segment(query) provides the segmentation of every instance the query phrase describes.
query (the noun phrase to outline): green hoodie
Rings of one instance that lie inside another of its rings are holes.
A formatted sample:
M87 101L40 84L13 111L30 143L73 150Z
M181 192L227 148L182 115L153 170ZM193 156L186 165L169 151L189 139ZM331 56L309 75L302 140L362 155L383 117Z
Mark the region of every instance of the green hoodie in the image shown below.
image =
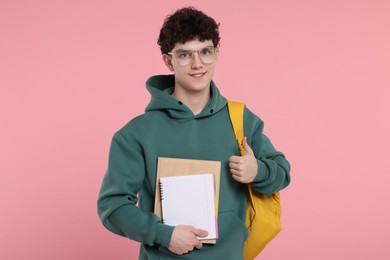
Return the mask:
M210 87L211 99L201 113L196 115L184 104L173 97L174 75L161 75L149 78L145 86L152 96L144 114L133 119L114 135L110 149L108 168L101 187L98 202L98 213L105 227L114 233L131 239L141 243L139 259L243 259L243 244L247 234L245 223L246 194L244 185L234 180L231 176L228 163L230 155L239 155L237 144L227 110L227 102L212 81ZM204 244L202 250L195 249L187 254L179 256L171 253L168 249L174 227L162 224L159 218L153 213L154 207L157 157L168 157L222 161L221 171L218 228L219 237L215 245ZM285 188L290 182L290 166L283 154L275 150L268 138L263 133L263 122L245 107L244 118L244 129L247 140L258 160L258 173L252 185L258 191L267 195Z

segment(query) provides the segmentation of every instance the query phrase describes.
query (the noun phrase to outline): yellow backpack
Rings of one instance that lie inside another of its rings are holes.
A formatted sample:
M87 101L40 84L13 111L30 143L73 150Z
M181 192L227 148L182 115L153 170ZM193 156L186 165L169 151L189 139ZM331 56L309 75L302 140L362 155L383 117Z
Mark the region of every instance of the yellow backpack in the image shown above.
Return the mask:
M265 196L253 189L251 185L247 184L248 191L247 195L246 216L246 226L248 230L248 237L244 244L244 260L253 260L265 247L280 231L282 227L280 221L281 212L280 195L278 191L269 196ZM245 104L244 103L228 101L228 106L230 118L239 147L241 155L246 154L242 145L242 140L244 136L244 125L243 121Z

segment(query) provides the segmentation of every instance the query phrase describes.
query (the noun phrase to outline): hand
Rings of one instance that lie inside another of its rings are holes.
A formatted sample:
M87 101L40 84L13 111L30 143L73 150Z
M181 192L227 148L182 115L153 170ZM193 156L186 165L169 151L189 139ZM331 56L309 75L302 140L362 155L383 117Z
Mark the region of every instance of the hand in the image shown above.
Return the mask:
M245 151L245 155L241 156L231 156L229 159L229 166L233 179L239 182L244 183L249 183L253 181L257 175L258 169L257 159L255 157L253 151L247 142L247 138L245 136L242 142L243 147Z
M195 248L200 249L202 248L202 244L197 237L207 237L208 233L207 231L195 228L191 226L185 225L179 225L174 228L171 239L170 243L169 250L174 253L180 255L187 253L191 251Z

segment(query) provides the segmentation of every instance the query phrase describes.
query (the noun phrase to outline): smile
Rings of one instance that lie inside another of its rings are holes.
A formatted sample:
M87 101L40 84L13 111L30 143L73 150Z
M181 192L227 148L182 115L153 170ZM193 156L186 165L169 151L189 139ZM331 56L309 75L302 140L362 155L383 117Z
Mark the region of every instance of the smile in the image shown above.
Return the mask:
M191 77L197 78L201 78L207 73L206 72L202 73L190 74Z

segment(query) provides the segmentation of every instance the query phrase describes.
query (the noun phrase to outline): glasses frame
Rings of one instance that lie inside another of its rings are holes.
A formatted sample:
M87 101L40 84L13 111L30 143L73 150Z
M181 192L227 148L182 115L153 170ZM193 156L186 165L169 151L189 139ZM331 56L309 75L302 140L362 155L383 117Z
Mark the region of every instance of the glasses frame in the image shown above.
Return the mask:
M182 66L186 66L192 63L194 58L194 53L198 53L199 58L202 63L205 64L210 64L214 62L215 62L216 58L212 61L208 62L204 62L202 58L201 52L206 49L213 49L215 57L216 57L219 51L219 48L214 46L206 46L206 47L196 50L179 49L166 53L169 55L171 55L171 57L175 57L178 61L178 63ZM180 58L177 57L177 52L179 52L179 51L183 52L187 52L190 56L189 62L184 63L184 64L179 61L181 61Z

